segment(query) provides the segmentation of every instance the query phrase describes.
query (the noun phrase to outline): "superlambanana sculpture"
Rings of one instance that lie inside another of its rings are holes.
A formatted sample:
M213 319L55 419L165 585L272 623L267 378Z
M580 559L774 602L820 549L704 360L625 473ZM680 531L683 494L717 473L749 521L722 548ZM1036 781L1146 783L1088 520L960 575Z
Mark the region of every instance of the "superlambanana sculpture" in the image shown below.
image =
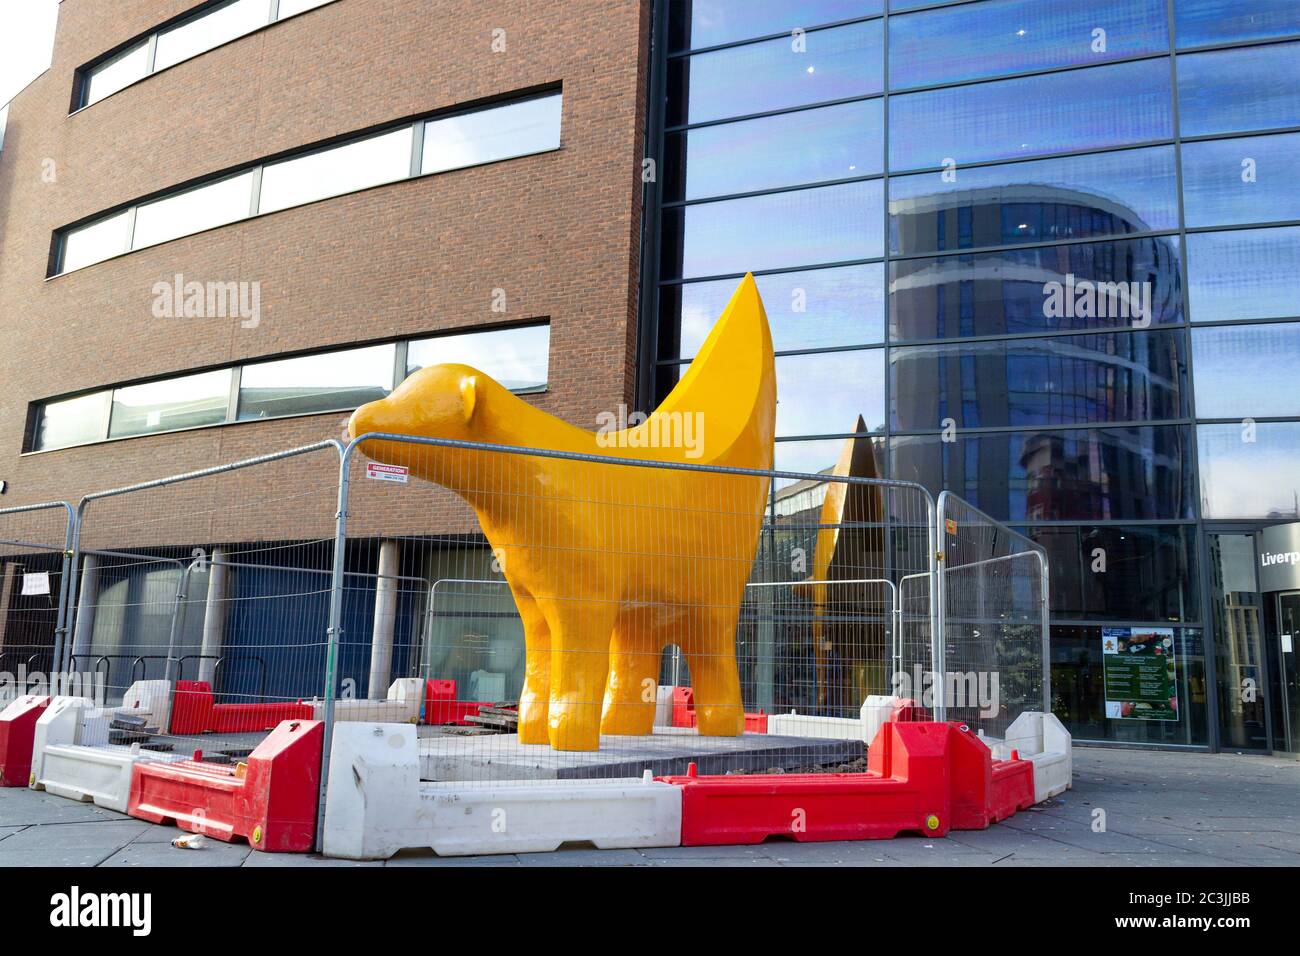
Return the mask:
M520 703L520 742L573 751L597 750L600 734L651 734L661 653L671 643L681 647L694 686L699 733L731 737L743 732L744 718L735 654L736 624L757 545L768 489L767 477L647 467L371 440L361 450L376 461L409 466L414 474L454 491L472 506L502 568L523 621L526 646L525 678ZM454 364L427 367L406 379L390 396L357 409L349 423L349 435L384 432L644 460L765 470L772 468L776 397L773 349L765 311L752 276L746 275L681 381L648 420L625 430L593 432L573 426L526 403L479 370Z

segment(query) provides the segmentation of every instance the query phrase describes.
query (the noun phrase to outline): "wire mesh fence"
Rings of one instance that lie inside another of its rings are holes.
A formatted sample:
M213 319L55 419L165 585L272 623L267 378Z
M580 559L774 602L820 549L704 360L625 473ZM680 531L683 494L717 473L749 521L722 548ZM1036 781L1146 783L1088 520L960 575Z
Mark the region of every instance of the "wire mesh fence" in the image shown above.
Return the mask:
M1010 529L950 492L940 494L937 507L943 547L937 586L943 653L943 694L941 712L949 719L962 720L991 737L1005 738L1008 727L1024 711L1050 711L1048 667L1048 566L1044 551L1030 539Z
M73 508L65 502L53 502L0 510L0 708L22 694L47 688L61 654L66 631L68 571L74 524Z

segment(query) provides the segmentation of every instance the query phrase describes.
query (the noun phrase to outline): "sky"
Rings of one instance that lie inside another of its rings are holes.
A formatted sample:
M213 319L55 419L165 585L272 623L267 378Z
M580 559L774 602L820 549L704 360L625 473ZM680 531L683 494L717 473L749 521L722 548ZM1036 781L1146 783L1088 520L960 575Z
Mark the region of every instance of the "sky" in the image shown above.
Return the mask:
M4 105L15 95L50 65L59 0L0 0L0 106Z

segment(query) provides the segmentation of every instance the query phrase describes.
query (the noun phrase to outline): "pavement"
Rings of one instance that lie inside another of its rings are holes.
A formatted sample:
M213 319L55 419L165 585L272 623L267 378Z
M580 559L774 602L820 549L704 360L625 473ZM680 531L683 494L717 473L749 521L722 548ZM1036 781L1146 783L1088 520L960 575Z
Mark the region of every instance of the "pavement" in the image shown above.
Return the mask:
M1073 789L1053 801L982 831L956 832L943 839L904 837L886 841L817 843L771 842L755 847L699 847L634 850L563 849L554 853L448 858L408 851L384 863L352 863L313 856L253 853L248 846L210 840L198 851L172 847L178 829L149 824L117 813L26 789L0 789L0 866L146 867L151 866L271 867L322 866L639 866L672 867L727 866L995 866L1218 867L1300 865L1300 760L1273 757L1122 750L1075 747Z

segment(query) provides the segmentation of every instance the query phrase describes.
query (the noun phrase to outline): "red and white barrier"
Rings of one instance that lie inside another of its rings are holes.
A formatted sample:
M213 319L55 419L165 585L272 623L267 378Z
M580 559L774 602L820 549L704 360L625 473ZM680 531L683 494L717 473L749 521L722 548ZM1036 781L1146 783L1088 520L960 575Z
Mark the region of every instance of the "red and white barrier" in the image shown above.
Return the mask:
M26 787L30 780L34 735L37 721L48 705L51 698L41 695L24 695L14 700L0 712L0 787Z

